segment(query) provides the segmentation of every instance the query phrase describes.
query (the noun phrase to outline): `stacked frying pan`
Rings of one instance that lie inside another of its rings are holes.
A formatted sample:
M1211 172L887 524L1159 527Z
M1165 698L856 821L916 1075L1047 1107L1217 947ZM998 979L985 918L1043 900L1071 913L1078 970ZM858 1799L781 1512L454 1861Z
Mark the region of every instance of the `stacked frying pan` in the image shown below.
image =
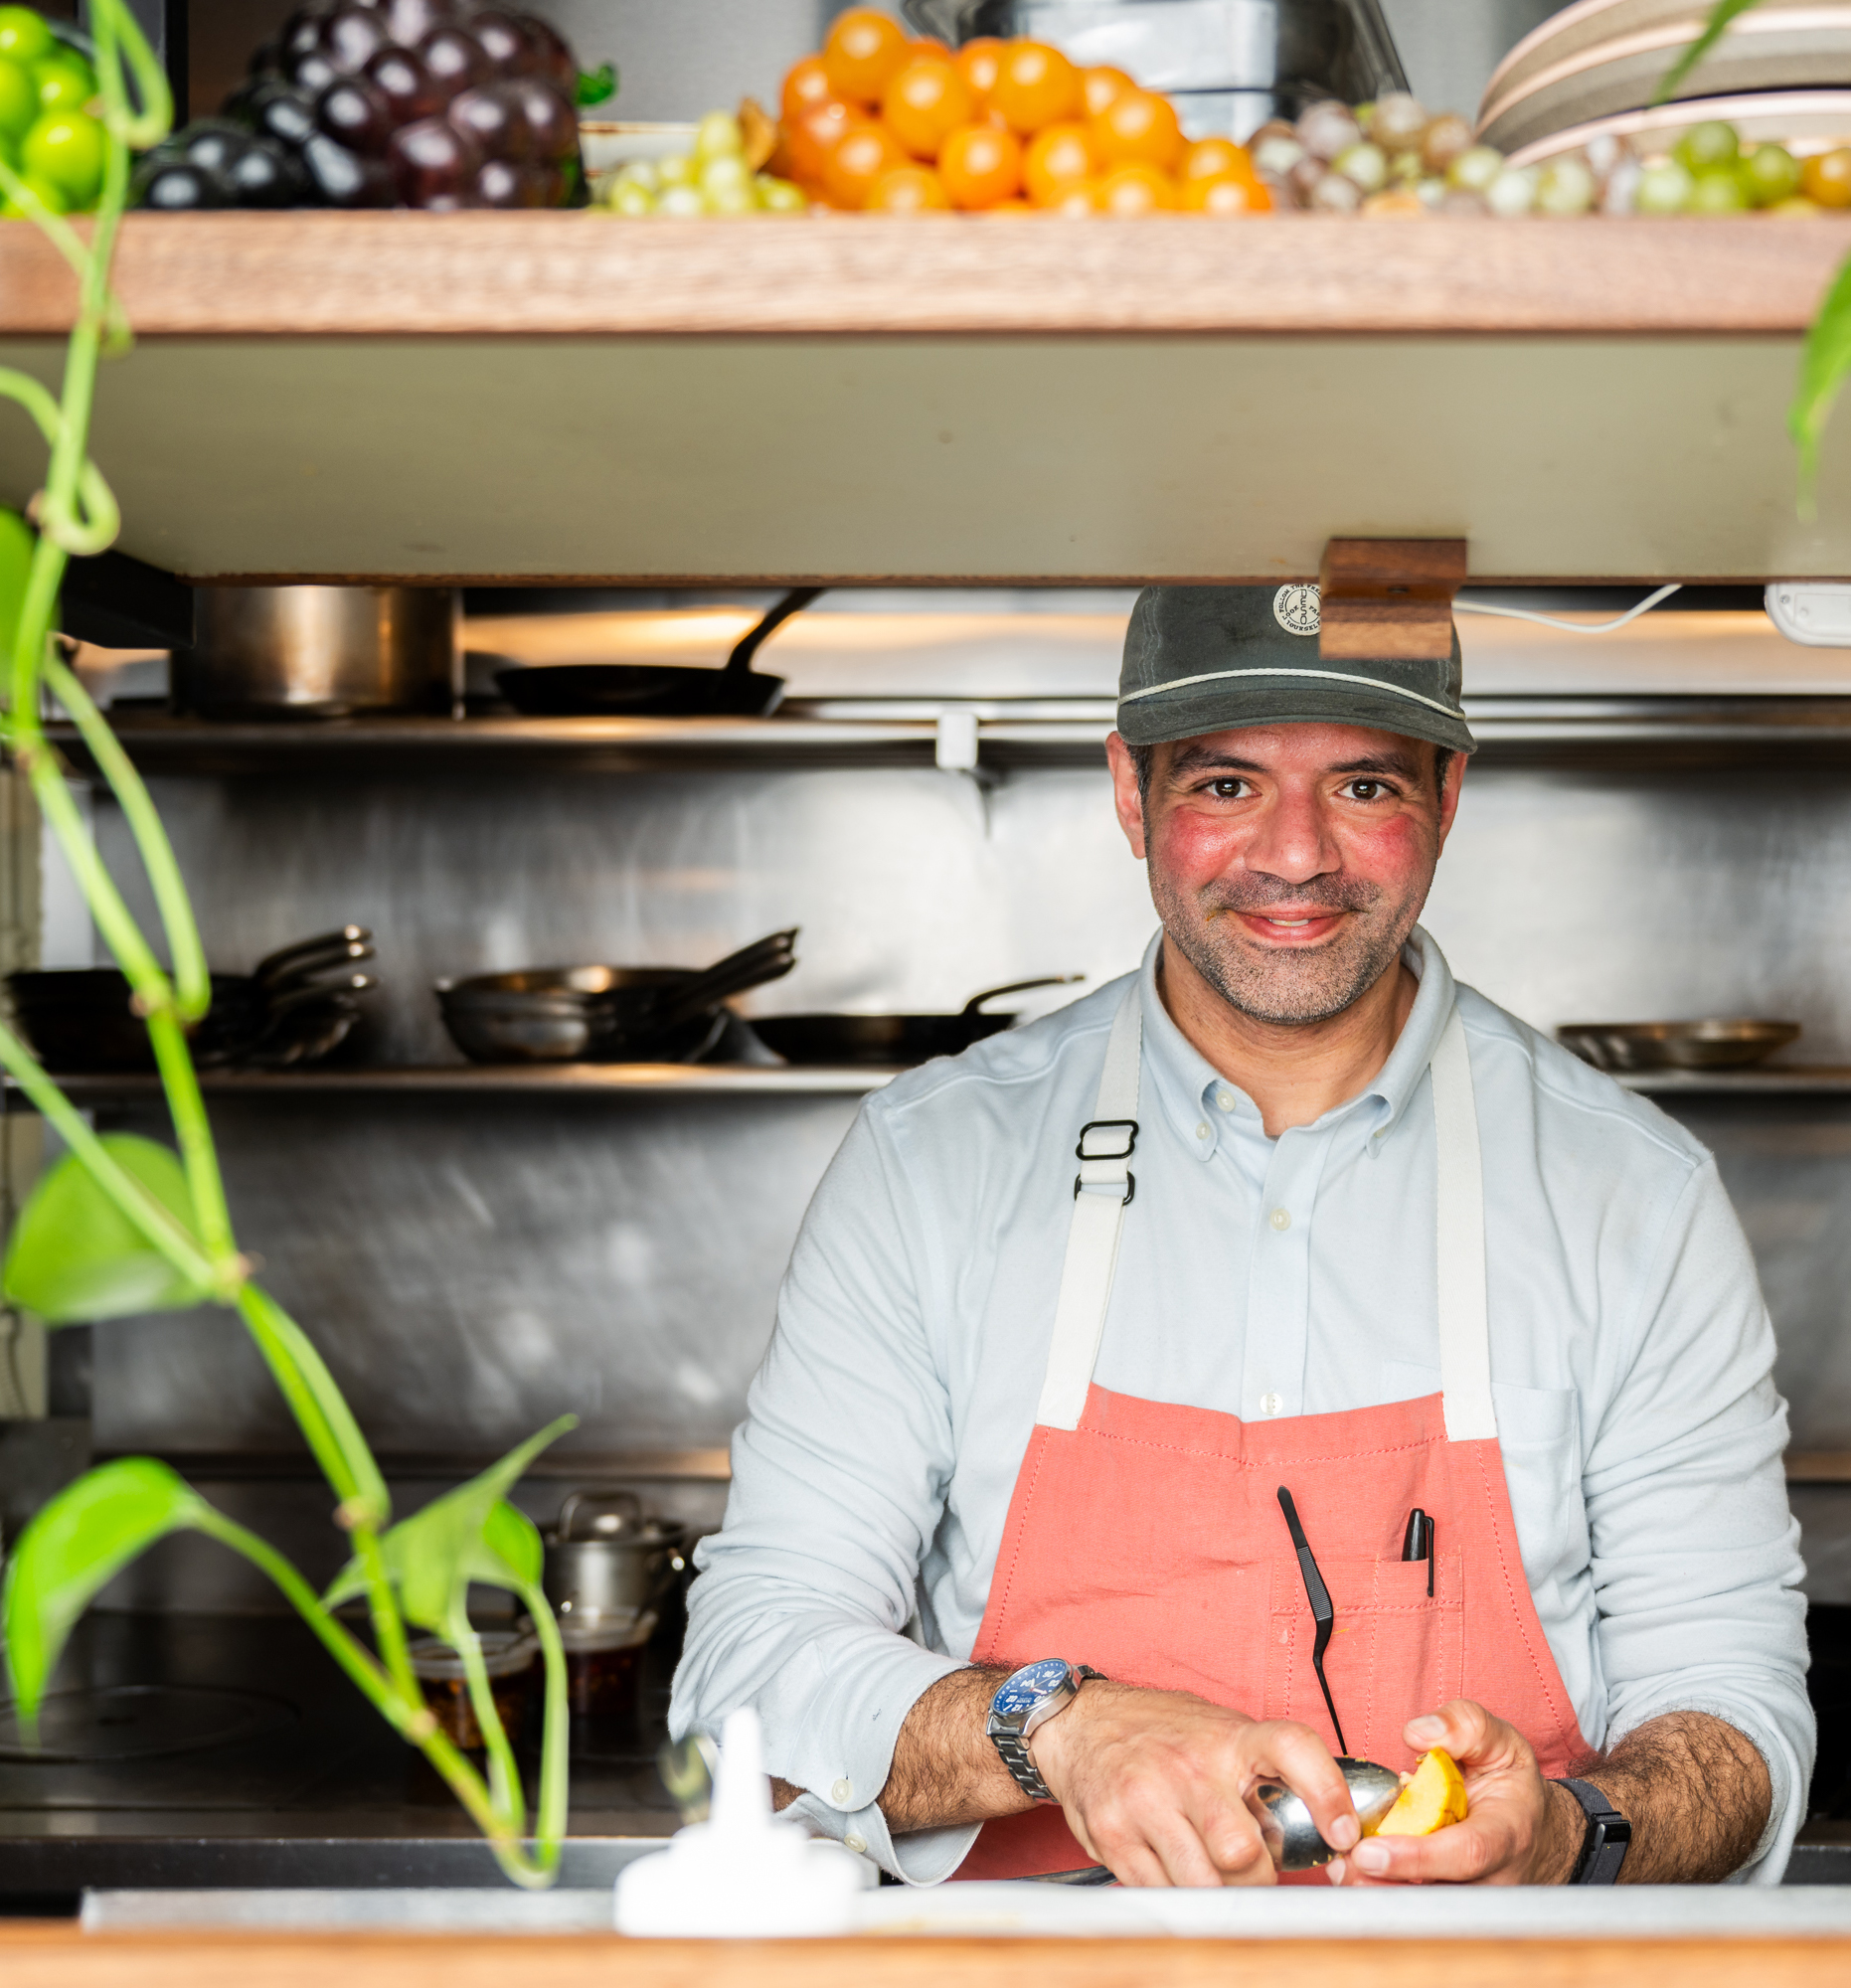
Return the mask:
M212 1005L190 1037L194 1060L202 1068L233 1066L278 1068L314 1062L343 1041L361 1013L357 996L377 986L376 978L352 969L375 955L370 930L351 924L267 954L249 974L212 974ZM15 972L6 981L15 1020L48 1070L66 1073L114 1073L152 1070L155 1064L143 1020L132 1007L132 991L126 976L111 968Z
M595 965L541 968L440 980L435 985L445 1027L462 1053L477 1062L694 1062L715 1048L731 1017L723 1005L730 997L787 974L795 964L796 927L768 935L705 969Z

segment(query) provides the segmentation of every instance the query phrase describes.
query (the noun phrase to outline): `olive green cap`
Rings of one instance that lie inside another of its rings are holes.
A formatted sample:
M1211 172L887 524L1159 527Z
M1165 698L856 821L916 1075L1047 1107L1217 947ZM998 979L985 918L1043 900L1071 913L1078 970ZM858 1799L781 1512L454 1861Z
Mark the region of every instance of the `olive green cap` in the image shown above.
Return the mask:
M1462 666L1455 627L1448 661L1322 659L1319 653L1319 590L1314 584L1283 585L1159 585L1143 588L1134 605L1125 636L1116 725L1127 744L1143 746L1261 725L1287 723L1341 724L1385 731L1467 753L1476 749L1461 707Z

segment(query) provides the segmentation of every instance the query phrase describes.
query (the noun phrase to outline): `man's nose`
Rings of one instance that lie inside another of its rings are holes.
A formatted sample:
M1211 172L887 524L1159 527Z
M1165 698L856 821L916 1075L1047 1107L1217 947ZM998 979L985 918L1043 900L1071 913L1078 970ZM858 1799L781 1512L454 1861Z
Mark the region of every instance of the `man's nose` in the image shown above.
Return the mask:
M1317 876L1341 867L1339 856L1330 843L1323 809L1316 793L1280 791L1256 822L1252 836L1242 852L1243 866L1251 871L1261 871L1291 884L1302 884Z

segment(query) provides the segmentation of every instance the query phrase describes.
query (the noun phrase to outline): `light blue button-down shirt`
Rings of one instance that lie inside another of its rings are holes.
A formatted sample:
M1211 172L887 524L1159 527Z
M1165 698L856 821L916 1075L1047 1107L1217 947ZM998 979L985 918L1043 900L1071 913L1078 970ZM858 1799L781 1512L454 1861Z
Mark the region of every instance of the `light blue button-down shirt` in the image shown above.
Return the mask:
M724 1531L703 1544L670 1725L712 1731L740 1703L760 1711L770 1770L807 1790L798 1812L914 1883L954 1871L975 1832L950 1828L892 1839L876 1804L906 1713L931 1683L969 1659L1040 1392L1071 1211L1077 1130L1090 1116L1122 980L1052 1016L907 1075L869 1100L816 1193L780 1294L775 1332L733 1446L734 1481ZM1746 1878L1776 1883L1803 1812L1813 1753L1797 1540L1781 1473L1786 1411L1771 1383L1772 1336L1748 1247L1710 1157L1682 1127L1474 993L1459 987L1482 1141L1493 1396L1519 1545L1541 1622L1586 1737L1600 1746L1666 1710L1704 1709L1746 1732L1768 1761L1774 1811ZM1366 1089L1313 1123L1267 1139L1254 1101L1206 1064L1171 1021L1156 990L1154 942L1141 971L1144 1055L1135 1175L1095 1376L1107 1390L1254 1418L1346 1410L1437 1392L1434 1134L1428 1065L1456 993L1439 949L1420 931L1404 954L1421 987L1398 1044Z

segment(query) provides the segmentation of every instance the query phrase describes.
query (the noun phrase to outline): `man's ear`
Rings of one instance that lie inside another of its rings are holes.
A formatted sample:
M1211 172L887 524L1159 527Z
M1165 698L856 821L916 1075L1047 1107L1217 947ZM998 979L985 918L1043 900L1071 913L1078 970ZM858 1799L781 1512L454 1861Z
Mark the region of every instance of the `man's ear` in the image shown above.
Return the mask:
M1146 855L1143 804L1139 789L1136 767L1131 751L1120 735L1115 730L1107 739L1107 755L1113 783L1115 810L1134 857L1142 861Z
M1442 851L1455 819L1467 757L1466 752L1454 750L1447 767L1445 780L1439 795L1438 826L1438 848Z

